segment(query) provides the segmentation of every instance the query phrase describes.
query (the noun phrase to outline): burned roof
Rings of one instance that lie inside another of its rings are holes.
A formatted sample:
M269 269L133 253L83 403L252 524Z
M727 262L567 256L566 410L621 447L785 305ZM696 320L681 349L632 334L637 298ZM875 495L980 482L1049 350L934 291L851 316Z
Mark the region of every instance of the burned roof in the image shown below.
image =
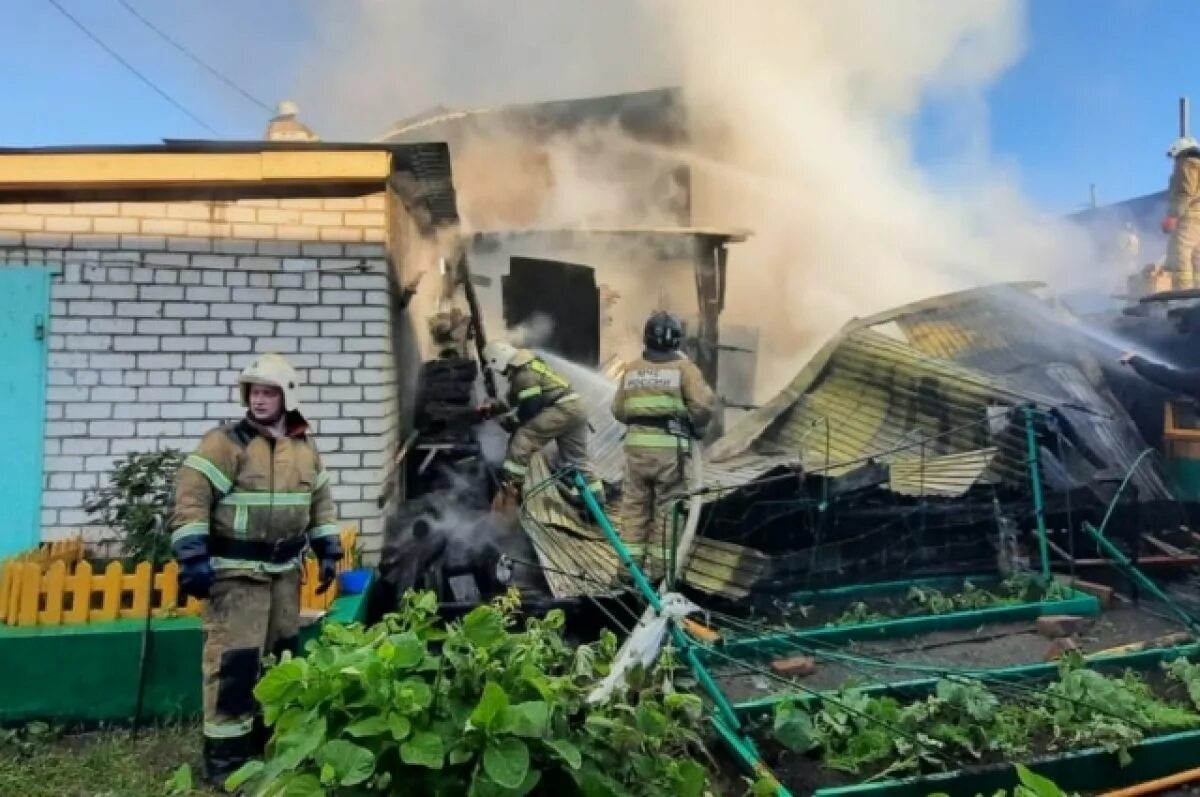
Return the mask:
M990 286L927 300L847 324L777 397L745 418L712 448L711 457L718 462L795 453L806 468L841 473L869 459L888 462L908 479L919 468L919 491L945 495L962 493L978 480L1023 484L1027 476L1020 441L1010 439L1012 430L998 425L1000 413L1027 404L1052 415L1061 429L1065 451L1048 445L1041 455L1049 488L1066 490L1126 473L1146 446L1129 416L1108 390L1096 362L1074 330L1070 317L1054 312L1031 293L1032 284ZM1153 466L1138 469L1133 478L1146 498L1166 498L1171 495L1160 472Z
M499 123L545 134L592 125L615 124L635 138L664 142L677 142L685 137L686 122L681 89L668 87L610 95L505 105L492 107L455 109L436 107L424 113L396 122L381 138L386 141L403 141L423 139L436 129L440 138L450 126Z

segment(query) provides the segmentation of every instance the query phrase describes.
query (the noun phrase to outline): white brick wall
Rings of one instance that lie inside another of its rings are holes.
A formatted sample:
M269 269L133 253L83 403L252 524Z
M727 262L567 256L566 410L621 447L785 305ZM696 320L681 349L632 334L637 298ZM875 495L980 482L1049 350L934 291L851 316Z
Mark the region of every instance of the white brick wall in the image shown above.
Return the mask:
M89 245L97 249L2 247L6 231L48 230L49 215L5 213L0 205L0 266L43 262L58 268L51 292L45 471L42 518L45 539L74 534L89 521L82 509L87 489L101 482L114 461L129 452L156 450L169 446L190 449L206 429L241 415L233 385L237 372L257 353L274 350L288 357L300 372L304 412L316 429L316 439L338 495L341 519L360 523L367 552L377 551L383 522L376 503L395 440L394 429L368 425L388 415L389 390L394 392L384 244L363 243L370 228L354 227L357 244L325 243L304 253L303 274L278 256L266 256L265 241L214 242L202 252L171 245L175 239L120 235L120 249L101 250L115 236L73 234L72 246ZM180 214L179 204L121 203L119 221L160 218L163 214ZM252 256L210 254L219 243L249 243ZM349 267L370 269L367 273L332 271ZM106 233L98 215L91 229ZM98 213L98 204L74 205Z

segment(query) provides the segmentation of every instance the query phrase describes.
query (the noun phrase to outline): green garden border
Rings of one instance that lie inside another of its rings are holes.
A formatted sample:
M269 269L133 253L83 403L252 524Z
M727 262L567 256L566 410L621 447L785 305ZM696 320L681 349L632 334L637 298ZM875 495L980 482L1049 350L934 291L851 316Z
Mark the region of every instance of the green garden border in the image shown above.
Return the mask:
M1129 749L1131 764L1122 767L1116 754L1099 747L1040 759L1025 763L1031 770L1050 779L1067 792L1083 791L1097 792L1126 787L1200 766L1200 729L1150 738ZM1015 765L1005 763L976 770L967 770L895 780L818 789L812 797L926 797L940 792L956 797L963 795L992 794L1001 789L1014 789L1019 783Z
M925 633L975 627L982 625L1031 620L1050 614L1093 616L1100 614L1100 601L1094 596L1068 587L1072 597L1059 600L1030 602L934 615L925 615L897 618L854 625L801 628L750 637L731 639L718 644L716 648L726 655L768 654L799 643L841 644L856 641L914 636ZM969 581L982 587L1000 581L994 575L973 576L956 576L894 581L834 588L818 591L794 593L791 597L799 601L855 600L894 592L904 594L913 587L946 588L960 588L963 583Z
M1121 787L1164 776L1200 765L1200 733L1200 729L1168 734L1147 739L1129 750L1133 760L1129 766L1122 767L1116 754L1099 747L1024 762L1034 771L1053 780L1066 791L1090 791ZM1004 763L979 768L819 789L813 797L923 797L940 792L952 795L992 794L997 790L1014 788L1018 782L1014 764ZM1093 669L1147 669L1164 661L1200 654L1200 643L1185 646L1157 648L1132 653L1092 656L1085 661ZM1058 664L1047 663L989 670L959 671L967 677L975 673L994 680L1012 681L1049 677L1057 673ZM777 695L736 705L735 710L744 718L767 716L777 703L787 700L808 703L818 699L808 695ZM903 693L908 697L936 689L937 679L929 678L889 684L877 684L862 690L873 696L889 693Z
M1130 668L1143 669L1181 657L1200 656L1200 642L1185 645L1160 647L1127 653L1095 654L1085 656L1085 662L1090 669ZM966 677L981 677L989 680L1010 681L1053 677L1058 671L1059 663L1050 662L998 668L948 668L946 673ZM802 694L777 694L735 704L733 709L742 718L760 717L769 714L777 704L787 700L805 702L817 699L806 693ZM931 677L897 682L882 682L860 689L866 694L873 697L891 693L906 693L931 691L936 687L937 677ZM836 690L827 690L827 694L837 694Z
M0 626L0 725L11 725L36 720L66 723L126 722L132 718L136 702L142 635L145 623L137 618L79 625L18 627ZM201 711L201 669L202 631L199 617L156 618L151 622L152 635L147 661L143 713L146 718L166 720L198 716ZM364 621L369 588L361 594L338 597L321 622L347 623ZM300 646L319 634L320 622L301 629Z

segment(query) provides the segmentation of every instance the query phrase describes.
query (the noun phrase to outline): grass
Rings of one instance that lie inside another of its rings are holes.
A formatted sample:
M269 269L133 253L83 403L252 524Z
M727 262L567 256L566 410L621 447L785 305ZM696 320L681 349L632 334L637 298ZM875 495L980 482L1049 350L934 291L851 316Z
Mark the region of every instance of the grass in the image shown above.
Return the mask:
M18 734L10 732L0 738L0 795L21 795L25 797L160 797L171 794L195 797L214 795L220 792L205 790L200 782L200 731L196 725L173 725L144 729L135 737L127 730L104 730L77 734L59 735L36 728ZM196 786L192 791L172 791L168 781L183 762L191 766Z

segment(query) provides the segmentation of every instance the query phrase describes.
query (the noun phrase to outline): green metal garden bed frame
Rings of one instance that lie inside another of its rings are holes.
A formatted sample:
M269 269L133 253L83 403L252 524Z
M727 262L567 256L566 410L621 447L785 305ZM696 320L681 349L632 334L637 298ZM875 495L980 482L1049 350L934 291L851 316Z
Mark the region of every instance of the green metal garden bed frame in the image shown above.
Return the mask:
M1100 602L1095 596L1070 588L1071 596L1065 599L1022 603L940 614L901 617L859 624L790 629L776 633L730 639L716 646L723 653L732 656L774 652L777 648L810 642L827 645L869 640L905 637L934 632L977 627L982 625L1033 620L1041 616L1053 614L1092 616L1100 614ZM852 601L894 593L904 595L913 587L946 590L959 589L967 581L985 588L1000 581L994 574L968 577L956 576L894 581L840 587L817 591L794 593L790 598L799 602Z
M144 622L138 618L82 625L16 627L0 626L0 726L38 720L66 723L126 722L133 716L137 700L139 669ZM142 717L164 720L198 716L201 711L201 668L202 634L200 617L152 619ZM369 587L362 594L340 596L321 620L301 629L300 646L318 635L322 622L347 623L364 621Z
M1089 791L1117 788L1165 776L1200 765L1200 733L1200 729L1152 737L1129 749L1133 761L1122 768L1116 754L1098 747L1024 762L1033 771L1051 779L1066 791ZM813 797L924 797L938 792L953 795L991 794L1000 789L1010 789L1019 784L1014 764L1004 763L979 768L819 789ZM1091 656L1085 662L1093 669L1146 669L1182 656L1194 657L1200 654L1200 643L1181 646L1151 649L1132 653ZM958 674L969 676L974 672L993 680L1013 681L1053 677L1057 672L1057 664L1047 663L988 670L962 671ZM763 718L785 699L808 704L818 698L806 695L777 695L735 705L734 709L742 719ZM878 684L862 690L873 696L889 693L902 693L910 697L935 690L937 679L923 679L890 684Z

